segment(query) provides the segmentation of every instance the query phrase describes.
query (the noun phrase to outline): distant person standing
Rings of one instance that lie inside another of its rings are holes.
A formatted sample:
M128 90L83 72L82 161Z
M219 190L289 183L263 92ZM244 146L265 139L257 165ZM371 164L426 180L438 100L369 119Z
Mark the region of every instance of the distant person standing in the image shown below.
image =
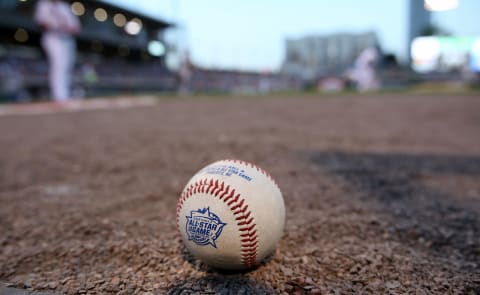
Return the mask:
M39 0L36 7L35 18L44 31L41 42L47 56L49 64L49 81L50 89L53 99L58 102L62 102L67 101L70 97L70 89L71 79L75 57L75 40L73 36L80 32L80 23L77 17L71 11L69 5L59 0Z
M348 72L348 76L351 80L355 82L358 90L362 92L369 91L374 91L380 89L380 83L375 65L378 60L379 56L378 50L374 47L368 47L362 51L356 59L354 65L353 69Z
M178 69L179 87L178 92L182 95L190 94L192 90L192 86L191 83L193 71L193 66L190 60L190 57L189 52L186 52L183 59L182 59L179 70Z

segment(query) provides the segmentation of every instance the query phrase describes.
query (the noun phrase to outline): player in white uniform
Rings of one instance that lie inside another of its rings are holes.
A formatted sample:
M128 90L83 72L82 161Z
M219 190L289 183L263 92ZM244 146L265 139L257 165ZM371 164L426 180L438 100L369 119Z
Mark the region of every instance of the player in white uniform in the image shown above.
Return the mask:
M40 25L44 31L41 42L47 56L49 63L49 83L52 96L55 101L60 102L67 101L70 97L70 90L71 78L75 57L75 40L73 36L79 33L80 29L80 23L77 17L72 13L68 4L58 0L40 0L37 4L35 15L35 19Z
M375 64L379 57L379 54L376 48L372 47L368 47L362 51L355 61L353 69L349 71L348 75L350 79L357 83L357 89L362 92L369 91L374 91L380 89L380 82L378 78L377 72L375 68Z

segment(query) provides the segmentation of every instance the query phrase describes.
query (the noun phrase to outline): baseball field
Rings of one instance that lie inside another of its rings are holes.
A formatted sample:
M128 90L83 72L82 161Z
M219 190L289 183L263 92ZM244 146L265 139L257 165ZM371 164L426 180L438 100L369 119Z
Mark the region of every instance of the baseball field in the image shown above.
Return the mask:
M256 97L135 98L138 103L105 105L94 101L65 109L47 106L10 111L4 106L0 122L0 294L25 294L36 291L52 294L398 294L480 294L480 95L476 94L399 94L334 95L330 96L303 95ZM253 162L269 172L282 191L286 208L286 227L275 253L254 270L241 273L217 271L192 257L185 248L176 227L175 208L184 186L196 171L212 162L232 158Z

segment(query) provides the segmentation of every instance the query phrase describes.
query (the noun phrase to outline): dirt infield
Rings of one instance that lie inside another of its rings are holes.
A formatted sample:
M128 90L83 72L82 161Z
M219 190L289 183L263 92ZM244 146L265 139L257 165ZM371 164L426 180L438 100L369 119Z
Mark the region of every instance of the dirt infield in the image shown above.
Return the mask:
M0 117L0 281L11 287L74 294L354 294L364 293L385 294L480 294L480 96L434 96L380 95L376 96L300 97L159 100L155 105L114 109L87 109L76 112L43 112L26 116L8 114ZM256 163L271 173L283 192L287 209L286 229L275 255L255 270L244 273L222 273L209 268L193 258L185 251L175 227L175 205L184 185L198 169L209 163L224 158L237 158Z

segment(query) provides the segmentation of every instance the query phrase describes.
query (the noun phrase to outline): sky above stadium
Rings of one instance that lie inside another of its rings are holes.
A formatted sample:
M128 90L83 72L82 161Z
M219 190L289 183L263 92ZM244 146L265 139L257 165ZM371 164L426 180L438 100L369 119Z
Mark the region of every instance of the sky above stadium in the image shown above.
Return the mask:
M286 38L298 38L309 35L323 35L342 32L359 33L375 30L384 51L393 53L401 60L406 60L407 45L408 0L367 0L363 1L351 0L295 0L203 0L104 0L147 15L178 23L182 28L181 33L176 35L175 40L188 46L193 63L208 67L250 70L275 70L280 67L284 57L284 44ZM453 34L464 36L480 36L480 27L476 19L480 10L480 0L460 0L460 6L453 11L433 13L432 21Z

